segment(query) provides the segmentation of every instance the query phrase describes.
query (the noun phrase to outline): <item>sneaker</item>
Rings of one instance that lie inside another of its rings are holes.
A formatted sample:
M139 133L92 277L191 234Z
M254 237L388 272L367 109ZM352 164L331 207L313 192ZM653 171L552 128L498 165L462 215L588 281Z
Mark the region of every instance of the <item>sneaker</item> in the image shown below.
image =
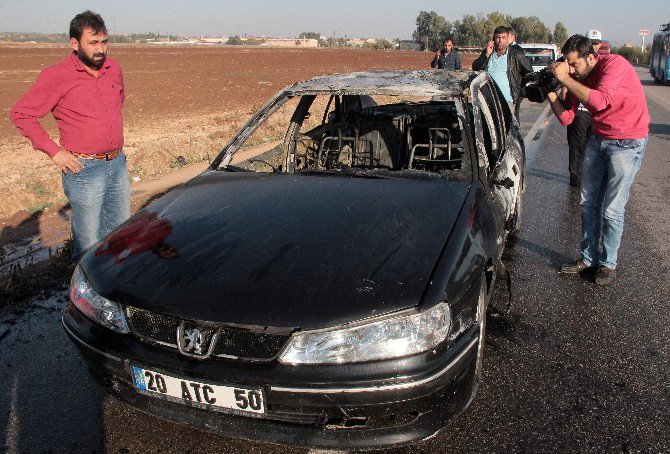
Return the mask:
M590 268L592 268L585 263L582 259L579 259L574 262L561 265L560 272L564 274L577 274L581 272Z
M614 269L609 268L605 266L601 266L596 273L595 278L595 284L600 285L607 285L611 283L615 279L616 273Z

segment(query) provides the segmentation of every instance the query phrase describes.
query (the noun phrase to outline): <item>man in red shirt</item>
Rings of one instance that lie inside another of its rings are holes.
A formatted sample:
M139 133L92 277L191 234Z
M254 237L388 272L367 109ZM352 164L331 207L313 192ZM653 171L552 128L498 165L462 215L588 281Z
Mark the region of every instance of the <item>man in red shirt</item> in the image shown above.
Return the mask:
M553 111L563 125L570 124L574 119L580 102L591 113L594 133L588 143L583 161L581 196L582 228L581 257L574 263L562 265L562 273L576 274L589 268L598 267L595 277L596 284L603 285L613 282L624 221L624 212L633 180L640 166L646 148L650 121L643 87L633 67L622 57L614 54L598 56L588 38L580 35L573 35L565 44L562 49L566 61L552 63L547 69L568 89L568 104L571 108L565 109L555 93L550 93L548 97ZM602 250L598 247L602 239Z
M70 44L73 50L69 57L41 72L35 83L11 109L9 118L19 132L30 140L34 148L43 152L62 170L63 188L72 208L73 258L76 262L82 253L109 233L130 216L130 189L123 146L122 109L125 97L122 72L119 63L107 57L108 38L103 18L90 11L76 15L70 25ZM53 141L38 121L50 112L54 115L59 129L60 145Z
M568 166L570 177L570 186L577 189L581 188L581 181L582 165L584 154L588 140L592 133L592 123L590 114L586 108L580 103L573 120L567 127L568 157L569 157ZM602 42L602 35L598 30L592 29L587 31L586 36L593 46L596 53L597 54ZM567 90L564 86L559 93L559 98L564 99L567 94Z

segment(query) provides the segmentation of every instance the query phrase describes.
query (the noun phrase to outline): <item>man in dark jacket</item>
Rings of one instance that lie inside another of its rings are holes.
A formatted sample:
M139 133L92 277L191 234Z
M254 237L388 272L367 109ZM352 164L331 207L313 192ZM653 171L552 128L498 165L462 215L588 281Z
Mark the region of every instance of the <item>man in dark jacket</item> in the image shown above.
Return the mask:
M508 41L509 45L525 53L524 49L516 42L516 31L511 27L507 27L508 33Z
M431 68L434 68L450 70L460 70L461 66L460 57L457 51L453 47L453 41L448 38L443 41L443 47L440 51L436 52L435 56L431 63Z
M513 109L516 118L519 119L519 108L522 98L523 79L532 72L532 66L524 53L511 46L508 46L508 31L506 26L499 26L494 31L493 38L472 65L472 69L476 71L486 70L500 88L505 98Z

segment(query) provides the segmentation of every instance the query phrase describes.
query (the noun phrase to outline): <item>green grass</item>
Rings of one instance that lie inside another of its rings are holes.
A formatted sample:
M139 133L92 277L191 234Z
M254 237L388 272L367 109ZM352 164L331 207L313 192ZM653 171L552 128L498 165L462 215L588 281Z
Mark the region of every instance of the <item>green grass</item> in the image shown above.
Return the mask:
M31 205L28 206L28 210L30 213L32 215L54 205L54 201L42 201L38 203Z
M25 184L27 190L33 193L37 202L26 207L31 214L31 215L44 210L46 208L53 206L57 197L54 192L46 187L40 181L32 181Z
M42 183L37 181L35 181L26 183L26 188L34 193L35 197L39 199L50 198L54 197L54 192L49 189L44 187Z
M66 287L74 270L74 265L71 259L71 241L68 240L63 247L57 248L55 252L50 251L49 258L43 261L35 262L30 251L25 259L19 264L4 265L4 251L0 255L0 305L19 302L38 294L48 292L55 287Z

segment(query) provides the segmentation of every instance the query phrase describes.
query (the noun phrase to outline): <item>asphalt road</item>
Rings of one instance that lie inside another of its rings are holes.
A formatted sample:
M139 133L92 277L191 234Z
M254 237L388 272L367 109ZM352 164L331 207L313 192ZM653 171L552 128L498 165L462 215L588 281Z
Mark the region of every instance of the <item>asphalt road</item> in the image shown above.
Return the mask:
M668 212L670 161L670 87L654 86L645 69L640 68L652 119L650 142L628 205L617 279L610 287L597 287L587 279L559 275L560 264L577 256L580 231L578 196L568 187L566 131L552 118L530 136L537 139L530 144L522 233L508 248L506 262L513 276L514 304L508 318L501 320L489 318L482 384L473 403L459 418L436 437L414 447L385 451L391 453L479 452L670 452L670 312L669 303L670 227ZM63 287L39 299L5 308L0 315L0 452L212 452L243 453L305 453L309 450L243 441L193 429L140 412L109 397L88 379L83 362L62 330L59 319L68 295ZM522 130L528 134L544 106L523 106ZM499 295L493 304L503 305Z

